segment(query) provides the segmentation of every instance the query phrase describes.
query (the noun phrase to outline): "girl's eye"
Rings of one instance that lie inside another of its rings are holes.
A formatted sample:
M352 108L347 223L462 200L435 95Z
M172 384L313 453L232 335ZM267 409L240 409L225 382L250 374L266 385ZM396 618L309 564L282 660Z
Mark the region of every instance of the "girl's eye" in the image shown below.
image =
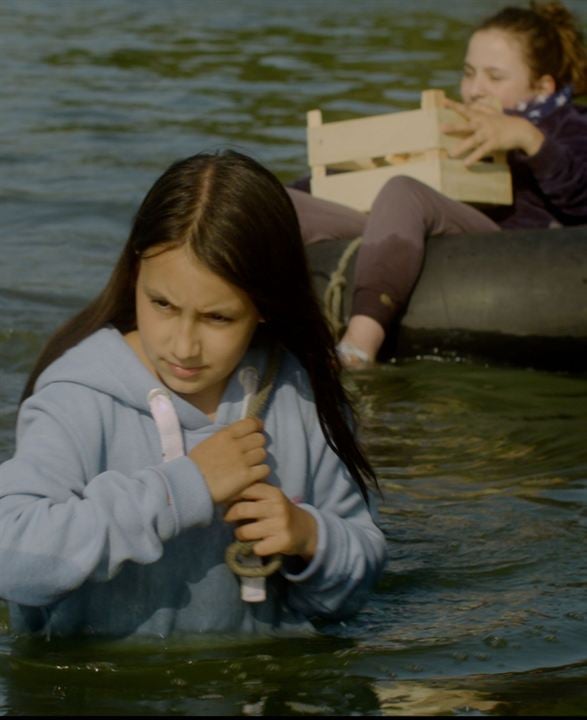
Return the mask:
M154 306L159 309L163 310L167 310L171 308L172 307L170 303L164 299L158 298L152 298L151 301Z
M223 324L231 322L231 318L221 314L217 313L209 313L206 317L212 322L219 324Z

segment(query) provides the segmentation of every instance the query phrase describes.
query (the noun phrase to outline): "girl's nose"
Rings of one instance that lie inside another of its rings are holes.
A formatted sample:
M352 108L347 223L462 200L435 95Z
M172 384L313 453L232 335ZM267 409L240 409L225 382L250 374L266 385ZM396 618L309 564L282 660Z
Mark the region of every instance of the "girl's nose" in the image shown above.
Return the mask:
M195 324L188 322L181 323L175 336L174 345L174 352L175 356L178 361L185 361L197 358L201 350L201 343L198 330Z

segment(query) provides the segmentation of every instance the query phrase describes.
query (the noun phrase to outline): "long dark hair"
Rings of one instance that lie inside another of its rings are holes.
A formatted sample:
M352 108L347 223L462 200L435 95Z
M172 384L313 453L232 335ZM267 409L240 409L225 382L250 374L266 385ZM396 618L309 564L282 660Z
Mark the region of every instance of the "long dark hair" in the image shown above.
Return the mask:
M333 339L313 291L297 217L291 200L275 176L254 160L237 152L226 152L196 155L175 163L157 180L144 199L135 217L131 233L107 284L101 293L80 312L64 324L48 341L28 379L21 400L29 396L40 373L67 350L107 324L111 324L123 334L136 329L135 288L140 259L149 249L189 244L199 259L213 272L246 292L263 318L263 332L296 356L309 375L320 423L328 443L346 465L365 496L368 481L377 486L374 471L348 425L349 402L340 379L340 367Z
M482 22L475 30L499 29L518 36L522 41L526 59L533 79L536 80L545 75L552 75L557 91L566 85L570 85L575 95L587 94L587 53L582 33L578 21L563 3L554 0L550 2L531 2L529 8L513 7L506 7Z

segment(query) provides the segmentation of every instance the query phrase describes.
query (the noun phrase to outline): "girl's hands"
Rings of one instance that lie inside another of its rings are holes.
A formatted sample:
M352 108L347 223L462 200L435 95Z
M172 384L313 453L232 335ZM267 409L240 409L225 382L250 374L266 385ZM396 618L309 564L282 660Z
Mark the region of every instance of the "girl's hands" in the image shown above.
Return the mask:
M189 453L189 457L199 468L207 484L214 503L231 502L251 485L267 479L271 470L264 462L267 456L265 449L266 439L262 432L264 423L255 418L247 418L238 421L220 430L194 447Z
M225 522L240 523L235 530L235 537L242 541L255 541L254 552L261 557L275 554L298 555L309 562L316 552L318 529L313 516L289 500L280 489L263 482L270 476L270 467L264 463L267 456L262 422L252 417L236 422L220 430L194 447L188 455L199 468L207 484L214 503L233 503L225 515Z
M535 155L539 150L544 140L544 134L524 118L505 115L498 110L482 103L467 106L446 98L444 102L445 107L452 109L462 118L462 122L444 124L441 129L448 135L461 135L465 138L448 153L452 157L465 156L464 161L465 166L469 166L496 151L522 150L529 156Z
M262 557L274 554L298 555L308 562L312 559L316 551L318 531L315 519L312 515L289 500L280 489L267 483L259 482L247 487L229 509L224 518L226 522L239 523L235 531L235 537L241 541L257 541L254 547L255 555Z

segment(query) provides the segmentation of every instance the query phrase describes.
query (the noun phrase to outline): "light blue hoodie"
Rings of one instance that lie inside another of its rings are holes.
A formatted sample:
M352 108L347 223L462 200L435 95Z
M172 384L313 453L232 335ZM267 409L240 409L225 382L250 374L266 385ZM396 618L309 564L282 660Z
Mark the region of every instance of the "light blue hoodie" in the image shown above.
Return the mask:
M385 541L346 467L326 443L319 424L307 375L291 354L284 357L264 419L272 483L314 515L318 524L318 552L307 566L298 558L288 558L282 569L267 580L267 600L261 603L246 603L240 599L240 581L225 564L224 552L233 539L233 527L223 522L223 507L214 507L206 484L195 463L185 455L162 463L162 442L146 398L160 384L138 359L118 331L110 327L98 331L53 363L39 378L34 394L20 407L15 457L0 466L0 596L10 602L13 631L51 635L92 634L125 637L133 634L163 636L193 632L260 632L311 630L313 617L342 618L358 610L383 567ZM246 394L239 380L239 369L252 365L262 377L268 357L262 348L251 348L230 380L218 408L216 423L176 394L170 393L187 451L204 438L241 417Z

